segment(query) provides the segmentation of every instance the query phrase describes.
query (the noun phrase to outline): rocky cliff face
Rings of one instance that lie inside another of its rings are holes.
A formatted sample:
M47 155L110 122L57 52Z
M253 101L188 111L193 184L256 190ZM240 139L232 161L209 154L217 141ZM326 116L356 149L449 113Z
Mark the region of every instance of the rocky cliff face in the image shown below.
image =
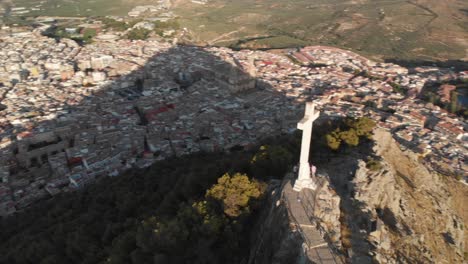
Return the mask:
M297 229L293 225L286 206L282 200L282 182L275 182L270 184L270 188L267 205L262 211L255 228L256 232L252 236L252 246L248 263L268 264L293 263L300 263L302 258L301 256L303 240Z
M376 155L382 158L381 162L382 168L371 170L367 169L364 161L359 161L359 167L352 182L354 189L354 199L360 204L359 208L370 216L371 223L369 227L368 240L375 248L371 250L374 260L380 263L462 263L464 255L464 220L457 213L457 208L453 206L454 202L462 203L465 201L453 201L453 194L449 188L452 183L449 179L430 171L418 161L417 155L409 151L402 151L389 133L378 129L375 134L375 143L374 150ZM464 192L468 191L465 187Z
M467 237L464 228L468 223L467 207L468 187L462 184L429 170L418 159L417 155L409 151L402 151L389 132L377 130L374 136L375 143L372 150L352 152L336 158L321 166L319 173L328 177L319 177L320 187L314 191L301 192L297 196L312 226L319 230L329 245L341 250L343 255L337 253L338 258L345 256L352 263L463 263ZM288 194L284 183L291 180L287 177L281 184L277 182L271 193L268 207L264 208L254 235L249 263L311 263L311 257L304 248L306 243L301 228L301 224L292 216L291 207L284 199ZM374 167L366 166L367 155L373 155L381 165Z
M268 204L263 210L260 216L252 238L253 245L248 263L277 264L283 263L294 264L316 263L316 261L326 259L330 261L321 263L340 263L343 256L335 250L341 247L339 219L340 215L340 198L330 186L328 180L322 177L318 179L318 188L314 190L304 190L297 192L292 190L293 174L288 174L282 182L276 182L272 184Z

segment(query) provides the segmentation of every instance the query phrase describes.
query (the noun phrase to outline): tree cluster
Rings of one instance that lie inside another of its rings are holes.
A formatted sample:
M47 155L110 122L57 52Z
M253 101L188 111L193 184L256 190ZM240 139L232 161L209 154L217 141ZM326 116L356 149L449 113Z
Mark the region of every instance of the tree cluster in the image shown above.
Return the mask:
M253 169L252 173L258 177L265 175L269 177L279 178L283 176L287 171L290 164L292 164L293 158L292 152L285 148L280 146L270 145L264 145L260 147L259 151L255 154L251 160L252 168Z
M243 253L246 242L241 236L249 230L248 223L252 221L251 213L258 206L266 185L251 179L245 174L236 173L232 176L227 173L218 179L218 183L212 186L206 193L204 199L191 204L187 203L180 204L175 217L160 219L154 217L144 220L136 233L136 242L138 249L129 255L137 257L132 263L151 263L151 259L157 259L159 263L238 263L242 261Z
M462 79L460 80L455 80L446 82L438 83L433 83L428 86L424 87L424 91L421 96L423 100L438 106L444 109L449 112L468 119L468 110L465 103L459 101L460 97L465 98L465 101L468 93L468 79ZM455 91L451 91L450 98L450 102L443 102L440 95L437 92L439 87L444 84L449 84L454 85L457 87ZM459 96L463 94L464 96Z
M364 138L371 139L373 129L375 128L376 123L368 117L362 117L357 119L347 119L335 129L329 133L326 134L325 137L328 147L333 150L338 150L344 143L348 146L354 147L359 145L360 141Z
M442 102L440 96L434 92L426 92L423 98L430 103L431 103L440 107L451 113L459 115L459 116L468 117L468 109L458 102L458 92L452 90L450 98L450 102Z
M116 178L101 178L94 184L78 192L60 194L52 199L38 203L24 212L12 216L0 221L0 263L37 263L41 264L66 263L123 263L128 264L159 263L241 263L249 253L249 235L255 219L257 209L261 206L265 185L261 180L268 179L269 175L263 175L258 162L250 163L254 156L263 156L264 149L257 148L229 153L200 153L161 161L146 169L130 171ZM267 140L263 143L275 153L288 157L292 155L289 151L298 149L297 139L289 136ZM288 158L282 164L282 170L291 169L293 160ZM277 158L270 158L268 162L276 162ZM279 164L268 164L273 167ZM266 162L261 166L269 166ZM255 174L255 178L247 176Z
M223 212L229 217L238 217L243 214L248 214L251 212L250 207L253 201L258 200L263 194L265 187L265 185L255 180L250 180L247 175L238 173L237 173L232 176L227 173L218 179L218 183L208 190L206 194L206 198L210 198L218 202L223 209Z

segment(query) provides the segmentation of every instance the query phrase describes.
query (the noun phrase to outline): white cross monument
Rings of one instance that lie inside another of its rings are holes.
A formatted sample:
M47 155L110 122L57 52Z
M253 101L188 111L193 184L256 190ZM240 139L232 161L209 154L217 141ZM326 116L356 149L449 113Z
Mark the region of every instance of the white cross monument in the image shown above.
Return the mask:
M294 190L298 192L305 188L312 189L316 189L316 184L311 177L311 168L308 161L309 157L310 144L311 140L312 132L312 126L314 121L319 117L320 113L319 111L315 112L315 104L312 102L306 102L305 115L302 120L299 121L297 127L298 129L303 130L301 148L300 158L299 171L298 177L294 185Z

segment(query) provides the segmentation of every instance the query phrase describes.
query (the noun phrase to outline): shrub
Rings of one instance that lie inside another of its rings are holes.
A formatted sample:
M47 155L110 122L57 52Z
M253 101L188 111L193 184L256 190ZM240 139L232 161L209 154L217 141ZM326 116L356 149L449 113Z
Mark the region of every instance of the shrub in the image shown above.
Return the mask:
M338 150L341 144L341 139L339 136L339 132L335 131L334 131L330 134L328 134L324 137L326 137L327 145L330 149L334 150Z
M101 19L101 20L103 24L104 24L106 28L112 29L118 31L126 31L124 30L128 29L128 24L122 21L118 21L110 18L105 18Z
M383 166L380 161L372 158L371 158L367 161L366 166L366 168L372 171L376 171L380 170Z
M392 86L393 90L393 92L398 93L402 94L400 95L406 95L408 91L403 88L398 84L391 82L389 82L389 85Z
M369 101L367 101L363 104L368 107L375 108L377 108L377 103L376 103L373 101L367 100Z
M95 29L88 28L83 30L83 41L86 43L91 43L93 38L97 35L97 33L96 29Z
M150 30L142 28L137 28L130 30L127 34L127 38L131 40L144 40L148 38L151 32Z

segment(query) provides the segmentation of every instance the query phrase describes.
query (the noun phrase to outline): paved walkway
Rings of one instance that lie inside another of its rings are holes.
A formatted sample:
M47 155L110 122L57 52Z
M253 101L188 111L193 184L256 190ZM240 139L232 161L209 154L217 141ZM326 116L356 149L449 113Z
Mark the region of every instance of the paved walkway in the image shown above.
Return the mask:
M322 237L313 220L313 214L314 206L313 202L315 193L312 191L307 189L303 190L299 193L294 191L290 181L289 180L283 188L283 196L282 198L286 205L291 218L293 219L304 240L304 249L308 257L313 263L324 264L341 264L343 263L333 252L326 241Z

